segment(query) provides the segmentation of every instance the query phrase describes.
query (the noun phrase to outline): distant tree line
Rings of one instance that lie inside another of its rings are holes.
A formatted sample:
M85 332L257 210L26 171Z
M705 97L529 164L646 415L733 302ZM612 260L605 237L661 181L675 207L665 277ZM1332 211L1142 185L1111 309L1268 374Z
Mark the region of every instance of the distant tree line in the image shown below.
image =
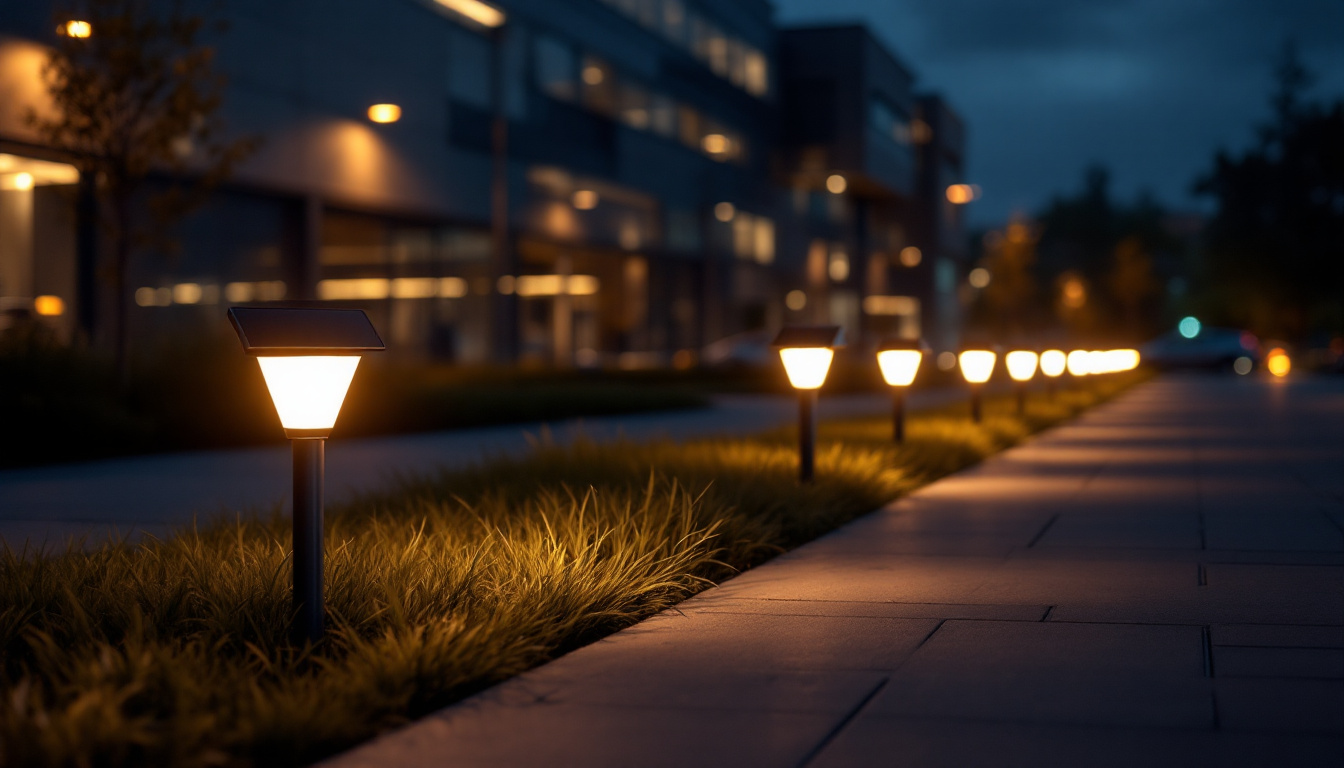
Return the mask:
M1256 145L1236 155L1220 149L1191 191L1214 202L1212 216L1172 213L1146 193L1129 202L1116 200L1109 191L1109 171L1097 165L1086 170L1080 192L1057 196L1034 216L976 235L971 248L992 278L973 298L970 315L971 328L992 332L1005 342L1054 332L1099 343L1137 343L1164 331L1181 314L1193 312L1210 323L1248 329L1267 338L1317 342L1344 333L1344 101L1305 103L1302 93L1312 80L1290 42L1277 62L1272 121L1260 128Z

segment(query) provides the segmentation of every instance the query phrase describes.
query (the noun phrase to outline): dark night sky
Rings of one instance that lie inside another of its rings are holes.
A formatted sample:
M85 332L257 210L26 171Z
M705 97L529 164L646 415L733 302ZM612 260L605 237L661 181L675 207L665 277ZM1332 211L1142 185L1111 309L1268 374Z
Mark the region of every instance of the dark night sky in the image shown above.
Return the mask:
M1191 180L1208 165L1217 146L1239 149L1254 141L1254 125L1268 117L1272 64L1285 38L1293 37L1316 80L1309 97L1344 95L1344 0L886 0L774 0L783 24L866 21L917 75L920 88L941 90L968 121L970 131L969 180L983 185L984 197L973 205L972 220L983 225L1002 221L1014 211L1036 211L1053 193L1080 189L1083 167L1097 161L1111 167L1114 193L1127 197L1146 187L1171 208L1194 209L1207 205L1188 196Z

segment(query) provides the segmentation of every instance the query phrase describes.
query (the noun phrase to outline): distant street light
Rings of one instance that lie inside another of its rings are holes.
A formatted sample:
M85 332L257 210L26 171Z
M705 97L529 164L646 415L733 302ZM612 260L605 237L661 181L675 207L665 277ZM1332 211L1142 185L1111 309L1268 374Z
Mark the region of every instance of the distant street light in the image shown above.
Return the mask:
M402 111L399 105L388 103L372 104L367 111L367 115L370 121L382 124L394 123L400 120Z
M842 330L840 326L793 326L782 328L771 345L778 349L784 367L791 384L799 393L799 478L801 482L811 482L814 472L817 391L824 383L834 355L834 349L841 345Z
M928 345L921 340L893 339L884 343L878 350L877 357L880 369L887 384L893 388L893 438L896 443L903 443L905 434L905 393L917 374L924 354L930 351Z
M293 596L295 616L294 637L314 644L323 634L323 536L324 446L335 422L362 353L385 350L385 346L363 310L284 308L232 308L227 313L247 354L256 356L268 389L293 452Z
M1195 317L1191 316L1187 316L1180 321L1178 325L1178 332L1185 338L1192 339L1198 336L1202 328L1200 321Z
M1065 371L1067 367L1067 356L1062 350L1052 349L1041 353L1039 363L1041 372L1047 377L1048 382L1047 387L1049 397L1053 400L1056 392L1057 380Z
M1015 350L1008 353L1005 358L1005 364L1010 376L1014 380L1016 388L1017 412L1019 416L1025 415L1026 397L1026 384L1034 377L1038 364L1039 357L1036 352L1027 350Z
M973 421L977 423L981 422L983 418L982 397L981 392L982 385L988 381L992 374L997 357L996 352L989 349L969 349L960 353L958 360L963 377L971 387L971 412Z

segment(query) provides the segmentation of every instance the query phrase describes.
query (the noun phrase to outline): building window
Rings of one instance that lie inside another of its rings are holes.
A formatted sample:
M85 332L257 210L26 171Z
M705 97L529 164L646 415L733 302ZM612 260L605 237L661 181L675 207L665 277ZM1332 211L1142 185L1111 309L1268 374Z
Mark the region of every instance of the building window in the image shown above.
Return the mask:
M613 113L615 104L615 85L612 69L606 62L596 57L589 55L584 57L580 75L582 82L583 103L585 107L609 116Z
M540 36L536 39L535 60L535 74L538 87L549 96L564 101L574 101L578 96L576 58L572 49L567 45L553 38Z
M491 79L491 54L489 40L465 30L455 28L449 43L449 92L453 99L483 109L488 109L491 105L490 83Z
M623 122L632 127L641 130L648 130L651 126L650 101L648 92L633 83L626 81L619 84L619 117Z
M650 120L652 130L659 135L668 138L675 138L677 134L677 107L674 101L667 97L659 95L653 95L650 100Z
M909 121L901 115L899 110L880 97L875 97L870 101L869 114L869 123L873 129L890 140L902 145L909 145L912 139Z
M754 49L748 48L746 52L744 64L746 90L756 96L764 96L768 91L768 68L766 58L761 52Z

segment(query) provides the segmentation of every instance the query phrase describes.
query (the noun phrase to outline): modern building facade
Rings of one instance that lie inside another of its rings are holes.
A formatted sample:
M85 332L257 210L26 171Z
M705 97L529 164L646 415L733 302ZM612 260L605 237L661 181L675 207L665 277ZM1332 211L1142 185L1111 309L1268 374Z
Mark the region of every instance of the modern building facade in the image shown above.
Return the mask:
M961 123L940 98L915 96L910 72L862 27L780 30L767 0L497 0L394 0L341 3L237 1L227 5L228 31L214 41L219 69L229 78L222 116L232 132L261 138L259 149L175 233L179 249L138 253L131 266L132 332L138 339L219 325L229 304L306 301L366 308L397 353L466 362L523 360L548 364L642 366L693 363L712 342L794 321L840 322L853 338L929 334L955 326L961 231L940 187L963 180ZM7 317L36 316L68 335L100 337L111 312L90 182L26 126L24 110L45 108L41 68L53 36L55 6L39 2L0 8L0 309Z

